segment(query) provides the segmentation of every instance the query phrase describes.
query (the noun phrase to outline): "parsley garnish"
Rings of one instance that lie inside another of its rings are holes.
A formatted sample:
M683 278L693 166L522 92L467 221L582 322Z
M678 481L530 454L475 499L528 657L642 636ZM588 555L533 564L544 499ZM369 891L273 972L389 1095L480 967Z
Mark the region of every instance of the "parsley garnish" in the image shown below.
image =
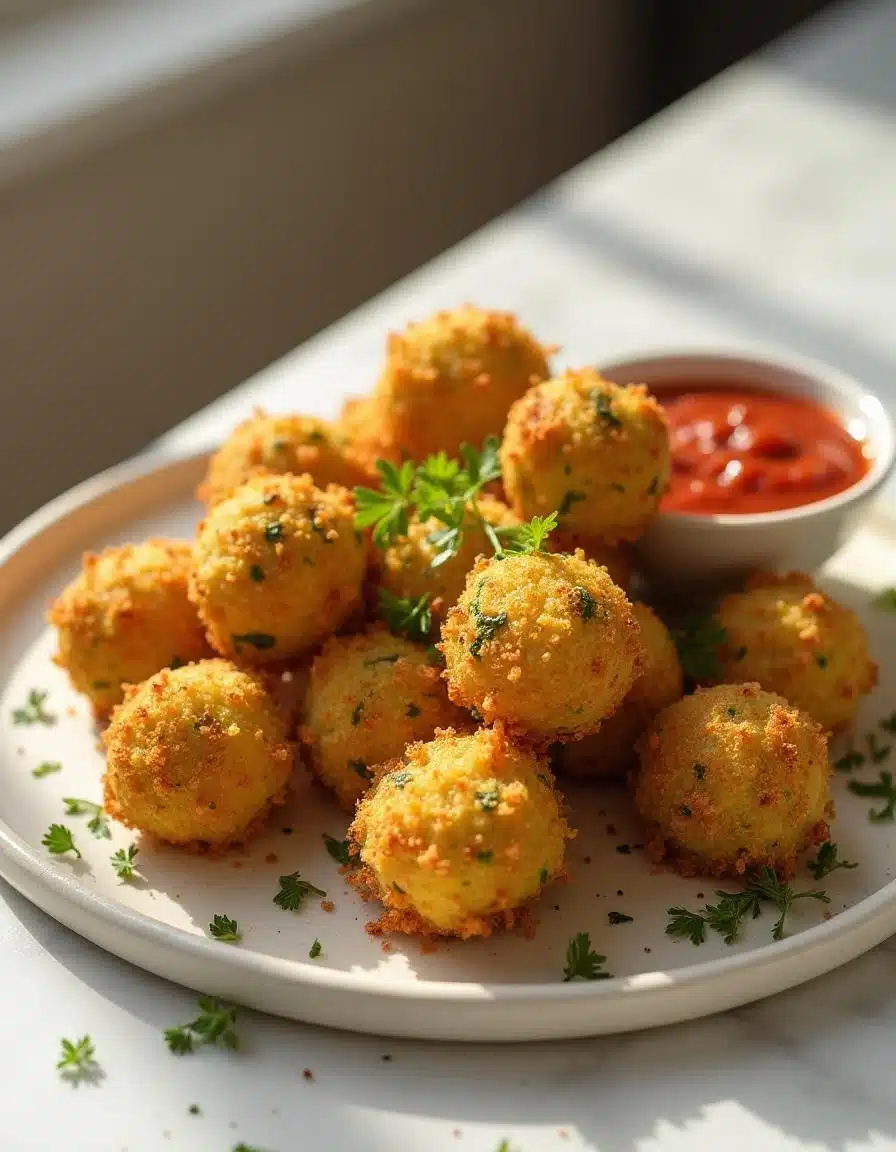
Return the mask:
M493 785L486 789L479 789L476 793L476 799L480 806L485 811L494 811L498 806L500 802L500 790L498 785Z
M270 543L275 543L281 541L283 537L283 528L281 523L274 522L267 525L264 530L265 540Z
M591 949L590 933L580 932L571 939L568 946L566 958L566 966L564 970L564 983L577 979L592 980L611 979L611 973L601 970L607 959Z
M429 597L427 593L417 599L397 597L384 588L380 588L378 594L380 616L384 619L393 635L404 636L411 641L424 642L428 640L432 631L432 614L429 604Z
M76 846L72 832L67 826L53 822L49 827L41 842L51 854L58 855L73 853L76 857L81 858L81 853Z
M400 790L403 790L406 784L413 779L413 774L408 771L397 771L389 774L389 779L392 784Z
M88 821L87 828L97 839L111 839L111 832L108 821L103 812L102 806L93 802L81 798L63 797L63 802L66 806L66 815L90 815L92 819Z
M263 568L257 564L252 564L249 569L249 575L251 580L256 583L264 581L265 575Z
M883 610L891 612L896 612L896 587L886 587L872 601L874 606Z
M896 787L894 787L892 772L881 770L878 781L868 782L850 780L848 786L850 791L861 797L878 798L885 800L884 806L880 810L869 809L869 820L873 823L893 822L896 811Z
M315 938L309 951L309 958L314 959L318 958L322 952L322 946L320 943L319 939Z
M615 850L618 854L625 855L630 855L632 852L632 848L630 844L625 843L620 844L616 845Z
M406 708L406 715L408 718L415 719L421 715L421 709L415 702L410 702Z
M727 631L712 617L701 617L689 620L680 628L672 630L672 634L684 672L691 679L698 682L708 681L716 678L720 672L719 650L727 639Z
M582 586L577 585L572 588L577 600L576 609L583 620L591 620L595 615L597 603L595 598L592 593Z
M49 693L33 689L28 692L27 702L24 707L13 710L12 717L14 725L31 725L39 723L50 726L56 723L56 715L46 710L44 705Z
M857 863L843 861L839 859L839 849L837 844L829 841L820 845L816 859L808 862L808 869L816 880L820 880L825 876L841 868L849 870L859 867Z
M338 864L345 866L355 865L358 859L351 854L348 840L339 840L323 832L322 837L324 841L327 852Z
M222 942L238 942L242 937L242 933L239 931L237 921L224 914L215 914L209 925L209 932L212 937Z
M774 926L772 935L775 940L783 939L785 920L794 902L800 899L813 899L830 904L830 899L824 891L818 890L794 892L790 884L778 880L773 869L767 866L761 869L748 880L748 889L756 894L762 899L772 903L780 914Z
M364 703L363 701L356 704L351 713L351 722L352 726L357 726L359 725L364 708Z
M276 646L276 639L273 635L262 632L250 632L242 634L232 634L231 638L238 654L241 650L241 646L247 644L252 646L257 650L270 650Z
M809 898L829 903L829 897L822 891L794 892L789 884L779 881L771 868L765 866L746 879L746 892L734 893L717 890L715 894L720 898L718 904L705 906L702 912L692 912L678 905L668 909L670 920L666 928L666 935L688 938L697 946L705 941L707 927L720 934L728 945L733 944L738 937L743 921L749 916L754 919L759 917L763 900L772 903L780 913L772 931L773 939L782 939L785 919L794 901Z
M363 662L363 667L373 667L383 663L392 664L396 663L400 658L399 654L396 653L375 658Z
M32 776L36 778L42 778L60 771L63 765L57 761L43 761L37 767L32 770Z
M216 998L203 996L199 998L198 1004L200 1012L196 1019L184 1025L172 1027L165 1030L164 1037L170 1051L176 1054L192 1053L198 1047L204 1045L218 1045L233 1049L238 1048L238 1038L234 1028L236 1017L236 1010L233 1006L219 1002Z
M865 761L865 756L854 749L851 749L838 759L834 765L836 771L840 773L850 773L856 768L862 766Z
M535 516L527 523L501 530L502 548L503 553L509 555L521 555L537 553L545 550L543 546L552 532L556 529L558 521L558 512L551 512L547 517Z
M477 659L480 657L483 644L492 640L499 629L507 624L508 617L505 611L490 615L484 614L481 610L481 597L485 581L480 580L476 593L471 603L470 612L476 624L476 635L469 649L472 656Z
M869 755L872 763L879 763L885 760L889 757L891 749L889 745L879 745L876 733L870 732L866 735L866 739Z
M408 519L415 476L414 465L408 460L398 467L385 460L377 460L376 466L381 478L381 488L377 490L361 487L354 488L356 505L355 528L373 527L373 542L381 548L387 548L398 536L407 535L409 523Z
M608 912L608 921L610 925L619 925L625 923L633 922L633 917L627 915L621 912L615 911Z
M610 427L617 428L622 427L622 422L615 414L612 409L612 398L608 393L597 389L592 389L590 395L600 421Z
M135 859L139 850L133 843L126 849L119 849L109 858L114 870L119 878L126 881L132 879L135 868Z
M885 731L892 734L896 734L896 712L893 712L887 717L883 719L879 722L879 727Z
M318 888L309 882L302 879L299 872L293 873L279 877L280 890L272 901L283 910L293 911L297 910L308 895L312 894L322 897L326 896L326 891Z
M373 773L366 763L362 760L358 759L351 759L348 763L350 768L360 777L365 780L371 780L373 777Z
M569 513L574 504L586 500L586 495L583 491L567 490L564 494L557 512L558 517L564 517Z
M95 1048L89 1035L86 1035L74 1042L64 1038L61 1041L61 1049L60 1058L57 1062L56 1067L65 1077L71 1080L85 1079L95 1075L98 1071L98 1065L95 1059Z

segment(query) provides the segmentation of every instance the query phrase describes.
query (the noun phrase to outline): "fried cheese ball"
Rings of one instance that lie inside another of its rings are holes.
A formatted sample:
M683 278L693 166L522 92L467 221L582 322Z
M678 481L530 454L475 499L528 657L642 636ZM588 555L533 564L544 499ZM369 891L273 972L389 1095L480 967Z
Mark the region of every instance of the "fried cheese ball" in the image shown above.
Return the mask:
M572 835L563 817L546 760L508 739L500 725L463 736L446 729L429 742L410 746L402 759L393 762L360 804L348 838L363 863L353 880L363 894L380 899L388 911L371 930L469 937L489 935L496 928L510 928L545 885L562 874L566 839Z
M409 743L430 739L438 728L464 724L465 716L450 703L438 668L433 666L425 648L378 628L363 634L331 638L313 662L304 720L300 733L310 767L316 777L333 790L343 807L351 811L373 778L375 767L400 756Z
M58 651L54 661L66 670L76 690L88 696L98 717L104 717L123 697L123 684L141 682L161 669L200 659L210 653L202 625L186 591L192 559L192 547L185 542L157 538L139 544L105 548L100 554L85 554L81 572L61 593L49 610L48 620L57 630Z
M535 553L480 560L468 576L465 590L442 627L442 645L450 697L456 704L476 710L488 724L501 719L509 729L539 746L591 734L621 704L639 674L643 654L638 625L629 602L604 569L579 552L574 555Z
M401 449L392 439L393 432L388 417L390 405L387 399L374 395L351 397L345 400L337 425L339 432L350 446L352 455L368 474L368 480L361 482L367 484L377 481L375 466L378 459L385 459L397 465L402 459Z
M196 495L210 507L231 495L235 490L255 475L274 474L310 474L318 487L323 488L332 483L349 488L367 483L371 477L368 471L353 454L347 437L335 426L315 417L296 415L270 415L259 409L254 415L239 425L211 458L206 476Z
M478 555L493 555L493 549L479 520L471 510L466 517L463 540L457 553L438 567L430 566L438 550L429 537L445 527L434 518L423 522L416 518L411 521L407 536L400 537L384 551L379 563L379 584L395 596L418 599L425 594L429 596L429 603L436 621L441 622L463 591L467 575L474 565ZM477 502L478 512L492 527L505 528L518 524L518 520L504 503L488 496L482 496Z
M795 572L780 576L763 572L749 580L746 591L725 596L718 609L718 623L725 629L726 641L720 652L722 681L754 680L770 691L779 693L813 717L826 730L835 731L848 725L855 715L861 696L871 691L877 683L877 667L870 655L867 635L857 615L817 588L807 574Z
M660 713L639 743L640 767L636 780L634 802L648 832L647 851L656 859L668 857L682 874L741 875L750 867L768 865L781 875L792 875L798 853L829 838L827 819L832 813L826 736L818 724L780 696L762 690L758 684L716 686L683 698Z
M336 485L320 491L309 478L284 475L255 478L213 508L199 528L189 592L216 651L248 665L271 664L299 656L339 628L360 603L366 563L366 545L353 527L354 507L350 493Z
M510 405L532 385L550 375L545 350L511 313L496 312L465 305L455 310L439 312L389 336L386 363L374 393L385 404L383 438L415 461L442 450L455 457L464 442L478 447L489 434L500 435Z
M625 590L631 585L633 573L633 561L630 547L622 543L611 543L605 540L574 533L554 531L548 541L548 549L552 552L574 553L578 548L583 551L586 558L606 567L613 581Z
M581 778L591 778L623 775L637 759L635 747L637 739L661 710L681 697L683 692L683 674L676 647L668 630L661 620L644 603L636 602L631 607L639 625L644 654L641 674L618 709L602 723L596 734L563 746L560 761L564 773Z
M529 390L509 411L501 453L504 486L512 508L524 520L558 511L562 530L615 541L637 539L656 512L669 480L670 458L667 424L662 408L643 386L620 386L604 379L592 368L568 371Z
M246 840L263 822L271 807L283 801L293 764L294 748L287 740L284 720L258 675L239 669L224 659L209 659L172 671L162 671L140 685L129 688L124 702L117 708L103 737L108 758L104 785L104 807L114 819L173 844L198 849L221 849Z

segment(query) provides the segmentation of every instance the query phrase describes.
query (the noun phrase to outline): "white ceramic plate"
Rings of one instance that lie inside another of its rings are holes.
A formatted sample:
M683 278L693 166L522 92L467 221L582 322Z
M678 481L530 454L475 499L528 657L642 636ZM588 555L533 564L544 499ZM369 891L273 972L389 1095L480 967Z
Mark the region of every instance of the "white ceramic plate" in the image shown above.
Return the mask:
M570 851L571 882L546 891L536 909L539 927L534 941L508 936L467 943L451 942L425 954L416 940L393 939L390 952L364 931L374 911L349 890L323 845L321 833L343 837L346 819L326 798L300 781L294 799L250 849L234 857L212 860L141 846L138 883L120 883L108 861L112 851L135 840L127 830L113 826L112 840L97 840L88 833L85 818L64 816L63 795L99 800L103 766L86 706L51 662L54 643L42 617L48 601L77 570L82 551L155 534L190 535L199 512L190 495L205 464L198 458L128 465L84 485L31 518L0 546L0 729L0 871L10 883L57 919L111 952L164 977L277 1014L348 1029L417 1037L492 1041L555 1038L637 1029L700 1016L772 994L843 964L896 931L896 883L892 880L896 826L868 823L869 801L850 795L841 776L834 779L838 812L834 835L845 858L861 862L855 871L838 871L825 881L832 903L797 903L787 940L771 943L771 912L748 925L743 941L729 948L716 936L700 947L665 936L668 906L681 903L698 909L717 885L651 871L641 851L619 852L640 837L622 789L568 788L577 835ZM896 536L882 519L861 534L824 574L830 589L864 613L881 666L881 686L863 708L859 726L863 732L896 707L896 618L870 606L869 584L878 587L896 577ZM592 983L562 983L569 937L586 930L616 979ZM313 901L294 914L273 904L279 875L297 870L327 892L336 907L329 914ZM33 688L48 690L48 707L59 717L53 727L14 725L11 714ZM74 828L84 860L50 857L40 843L46 828L59 820ZM206 927L216 912L237 918L244 938L237 946L211 940ZM62 761L62 772L35 780L31 770L44 759ZM634 921L611 927L609 912L623 912ZM324 950L313 962L307 953L316 937ZM799 883L816 886L803 867Z

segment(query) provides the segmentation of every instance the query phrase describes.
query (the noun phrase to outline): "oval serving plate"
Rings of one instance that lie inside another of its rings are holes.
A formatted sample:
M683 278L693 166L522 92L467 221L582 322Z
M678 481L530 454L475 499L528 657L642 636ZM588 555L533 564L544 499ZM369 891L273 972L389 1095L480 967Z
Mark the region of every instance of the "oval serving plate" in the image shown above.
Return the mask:
M247 850L213 860L140 844L136 882L119 881L108 857L137 838L113 823L110 840L92 837L85 817L64 815L64 795L100 801L103 764L88 709L52 662L54 641L43 620L47 603L77 570L82 552L155 534L189 536L201 511L190 495L204 470L205 456L145 459L102 475L45 507L0 544L0 753L4 782L0 795L0 872L14 887L61 922L118 956L161 976L275 1014L352 1030L433 1039L496 1041L560 1038L638 1029L705 1015L775 993L831 970L896 932L896 888L893 871L896 825L868 822L869 801L850 794L841 775L833 780L838 811L833 833L844 857L861 865L823 880L832 903L796 902L784 941L772 943L773 911L748 924L742 940L730 947L714 934L700 947L664 935L670 905L699 909L720 885L652 870L639 845L639 833L622 788L565 788L578 836L569 847L570 882L547 889L535 908L539 928L533 940L511 935L464 943L446 942L427 952L416 939L392 938L387 945L365 933L365 924L377 912L349 890L321 836L344 837L347 820L332 801L299 778L291 801ZM825 570L823 583L864 615L881 668L880 687L863 705L857 731L872 730L896 707L896 618L873 607L868 577L896 571L896 533L881 516ZM562 982L569 938L586 930L615 978L589 983ZM310 900L297 912L283 912L273 901L281 874L297 871L328 893L332 911ZM40 841L52 822L65 822L74 830L83 860L49 856ZM12 715L33 689L45 691L55 724L16 725ZM244 936L239 944L222 944L208 937L208 923L219 912L236 919ZM45 760L62 762L61 771L35 779L32 769ZM802 864L796 886L818 887ZM609 913L622 913L632 921L611 925ZM862 779L877 775L878 766L857 770ZM308 958L315 938L323 949L317 959Z

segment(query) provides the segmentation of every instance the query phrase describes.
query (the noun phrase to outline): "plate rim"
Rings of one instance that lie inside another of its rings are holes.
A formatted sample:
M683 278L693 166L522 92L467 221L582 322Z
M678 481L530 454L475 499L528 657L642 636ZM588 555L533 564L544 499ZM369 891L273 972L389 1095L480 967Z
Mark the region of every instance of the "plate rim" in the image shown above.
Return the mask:
M662 969L595 982L509 983L428 980L406 981L319 967L297 959L278 958L246 948L224 950L214 941L131 910L99 892L92 892L78 879L42 857L4 819L0 818L0 873L17 891L57 920L62 918L36 901L17 873L21 870L31 882L113 929L144 941L148 946L184 955L231 973L256 975L320 990L385 1000L504 1004L539 1002L543 1007L624 999L633 1003L674 991L682 994L698 986L714 986L745 972L780 966L790 968L801 955L824 951L837 958L821 971L830 970L875 946L896 931L896 877L853 906L793 936L729 956L710 959L669 970ZM208 450L181 452L156 449L105 470L46 503L0 539L0 572L17 554L62 520L124 488L164 473L199 465L210 456ZM876 937L874 945L841 946L860 929ZM870 519L892 528L894 519L877 508ZM768 991L768 996L804 981L798 978ZM79 934L92 939L84 929L68 923Z

